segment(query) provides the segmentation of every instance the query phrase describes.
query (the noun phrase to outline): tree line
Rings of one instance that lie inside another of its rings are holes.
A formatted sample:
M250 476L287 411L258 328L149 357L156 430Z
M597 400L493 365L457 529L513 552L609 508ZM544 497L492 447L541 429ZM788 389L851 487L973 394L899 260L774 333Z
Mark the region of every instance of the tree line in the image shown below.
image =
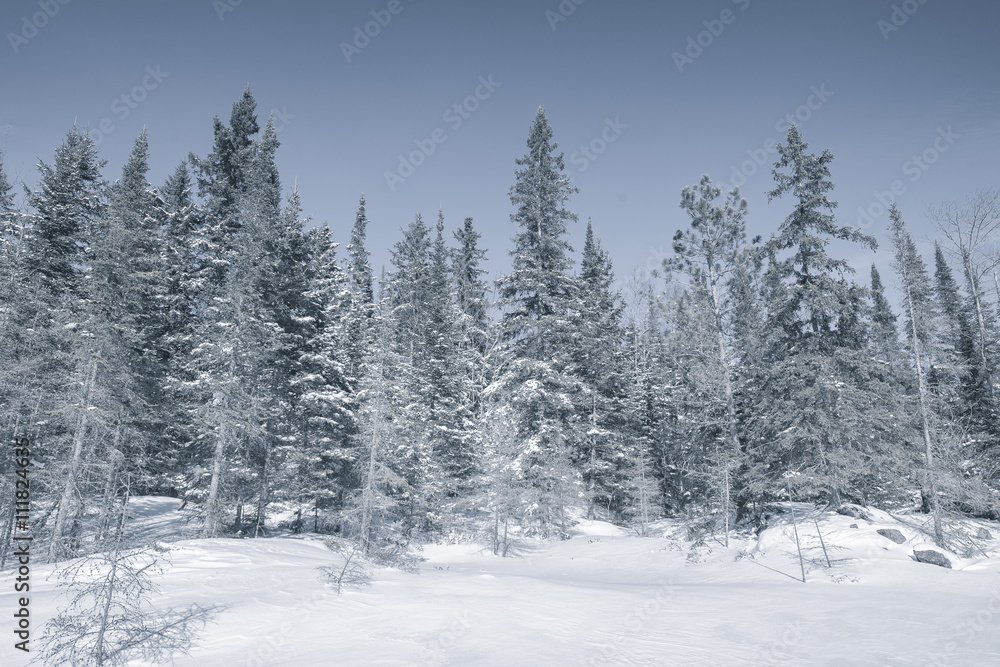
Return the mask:
M876 238L835 221L830 152L811 153L794 125L779 148L769 199L784 202L789 213L769 239L747 238L748 205L737 188L726 194L706 175L679 195L690 224L673 236L673 254L654 278L621 282L589 221L579 260L569 242L573 188L543 109L535 116L509 192L514 233L509 272L492 285L484 278L486 253L471 217L452 230L440 211L432 223L417 214L391 249L391 267L376 279L368 259L366 200L362 197L344 250L327 225L311 225L294 190L284 195L275 159L279 144L271 119L261 129L249 87L224 122L215 117L212 152L187 158L160 187L150 184L146 132L139 135L118 179L107 183L94 141L74 126L15 209L13 185L0 167L0 418L6 434L32 438L34 521L51 562L93 551L117 534L131 495L177 496L198 512L203 537L267 535L280 509L290 529L342 534L370 555L396 553L417 540L477 537L505 554L514 536L566 536L575 512L635 527L642 534L659 517L691 513L711 517L725 533L775 499L915 507L932 515L937 542L945 543L948 515L998 516L1000 428L997 373L1000 284L996 278L1000 196L994 189L933 210L940 232L930 264L921 256L899 210L893 206L887 238L901 301L894 310L874 263L867 286L856 281L848 261L828 254L832 246L876 250ZM13 529L12 460L0 462L2 561Z

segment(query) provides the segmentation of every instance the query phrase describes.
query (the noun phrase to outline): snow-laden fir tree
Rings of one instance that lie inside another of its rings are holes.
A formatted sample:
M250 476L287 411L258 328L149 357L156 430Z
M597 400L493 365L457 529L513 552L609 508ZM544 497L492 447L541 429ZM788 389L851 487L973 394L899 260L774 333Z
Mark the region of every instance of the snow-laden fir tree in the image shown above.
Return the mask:
M874 239L852 228L837 225L833 213L836 204L826 196L833 188L829 169L832 153L809 154L796 126L790 127L786 143L778 146L779 157L773 170L775 185L768 199L792 196L794 209L767 244L770 259L766 281L770 334L765 358L767 375L752 407L753 421L751 488L757 494L789 493L798 498L825 498L830 506L838 507L845 495L864 501L868 493L890 494L894 476L892 469L901 462L895 447L899 399L882 368L869 356L865 291L847 278L853 272L846 260L830 257L825 249L833 239L875 248ZM881 471L882 489L861 489L858 483L862 473L872 469Z
M487 296L487 286L482 277L488 272L482 267L487 252L477 246L481 235L474 227L472 217L466 217L463 226L453 233L458 245L453 251L452 269L456 286L458 306L462 316L461 325L466 346L476 351L481 359L486 356L490 342L489 302ZM471 369L473 379L481 377L475 369Z
M626 374L627 359L622 322L623 305L621 296L614 287L614 273L609 254L602 246L588 220L581 260L576 310L576 346L574 362L581 384L581 391L576 398L577 421L587 425L584 438L576 440L573 455L574 463L581 471L586 495L588 518L596 518L598 510L604 518L622 518L629 491L629 466L627 409L628 393Z
M324 224L307 231L309 258L304 268L307 280L302 344L295 348L298 355L294 371L289 383L297 423L293 447L289 453L283 474L289 481L290 497L314 512L313 526L318 527L318 515L342 504L349 469L354 461L354 452L348 441L355 428L354 388L348 379L344 321L350 297L343 271L336 261L337 244L332 240L329 228Z
M198 325L199 344L191 351L197 379L193 386L200 406L199 440L211 451L205 476L208 489L204 498L206 516L203 533L210 537L221 533L228 506L236 510L232 528L258 534L265 529L266 509L276 482L275 473L283 456L289 408L287 383L297 332L291 330L295 320L290 308L300 296L301 272L288 277L289 254L296 251L302 223L296 211L280 211L280 192L274 155L278 142L270 118L261 139L254 144L255 152L247 174L248 185L237 201L238 226L226 245L230 248L222 257L226 268L223 283L205 299L206 306ZM254 510L253 518L248 522L246 508Z
M191 351L196 344L195 331L198 313L203 311L213 272L207 268L207 258L211 256L211 246L205 234L205 211L194 199L191 176L186 162L182 162L166 180L158 192L162 201L164 279L163 314L163 330L160 348L164 371L162 415L164 423L164 447L152 455L151 468L156 474L155 485L150 492L183 493L188 491L185 479L191 466L197 463L197 455L190 445L196 437L193 420L195 408L186 389L196 379L189 361Z
M356 384L364 374L364 363L370 353L373 340L373 322L375 311L373 280L373 275L369 260L370 254L365 245L369 221L366 216L365 199L362 195L352 228L350 242L347 247L348 254L345 267L348 291L350 298L345 316L345 342L347 346L347 366L348 378Z
M516 414L521 451L518 462L534 496L523 518L535 532L544 535L564 534L567 526L566 507L579 501L579 475L570 462L575 446L585 437L586 427L577 421L575 397L581 389L573 359L575 331L573 325L577 294L577 280L572 274L571 248L567 239L568 225L578 217L566 208L570 195L576 191L566 174L562 153L558 153L545 112L538 109L528 135L528 152L516 161L515 183L508 194L516 212L510 216L518 230L515 236L511 271L498 281L502 318L500 323L506 355L496 383Z

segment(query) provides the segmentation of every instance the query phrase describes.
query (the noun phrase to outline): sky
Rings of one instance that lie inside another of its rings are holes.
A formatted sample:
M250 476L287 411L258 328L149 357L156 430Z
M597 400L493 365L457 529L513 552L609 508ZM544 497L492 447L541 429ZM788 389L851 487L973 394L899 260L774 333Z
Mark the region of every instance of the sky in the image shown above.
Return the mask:
M498 2L446 0L368 0L361 2L266 2L262 0L6 0L0 7L0 143L9 177L35 187L38 160L48 162L73 123L90 130L107 162L105 178L115 180L141 127L148 130L152 182L159 185L190 152L203 156L211 151L213 115L227 121L232 104L249 84L262 121L273 113L281 145L278 156L284 190L298 187L307 215L331 226L335 239L346 244L360 195L366 196L374 269L389 264L389 249L418 212L431 223L441 208L450 231L470 215L483 235L491 278L507 270L514 231L508 194L536 109L544 107L574 186L572 243L579 252L587 219L610 253L620 279L660 266L675 231L690 224L679 204L681 190L707 173L726 188L738 184L749 203L748 231L768 238L794 207L789 199L768 200L776 143L784 141L789 120L796 120L811 153L830 150L838 222L862 227L882 241L878 254L856 246L835 250L865 274L871 261L890 273L885 205L896 200L916 237L925 239L935 230L928 208L998 185L1000 146L1000 4L992 0L719 0L707 1L513 0Z

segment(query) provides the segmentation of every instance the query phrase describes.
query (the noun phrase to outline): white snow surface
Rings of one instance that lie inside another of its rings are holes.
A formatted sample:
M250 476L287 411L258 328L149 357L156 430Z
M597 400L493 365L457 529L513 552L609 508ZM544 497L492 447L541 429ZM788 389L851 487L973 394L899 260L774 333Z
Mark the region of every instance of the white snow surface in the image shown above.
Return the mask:
M602 521L580 521L568 541L521 541L515 558L499 558L481 546L465 544L425 546L419 574L379 568L370 587L351 589L338 596L316 569L332 562L333 555L318 537L293 535L254 539L172 539L187 534L177 500L141 497L132 503L135 522L171 545L170 564L161 579L157 607L222 604L226 609L208 626L190 655L176 657L177 666L489 665L508 666L617 665L777 665L846 667L856 665L1000 665L1000 525L987 522L949 522L948 529L965 553L948 553L954 569L919 563L911 557L914 546L932 541L923 531L926 517L871 511L872 522L796 505L796 525L806 561L806 580L803 584L789 512L774 515L761 535L743 534L722 547L720 534L694 545L679 521L659 521L654 536L644 538ZM54 567L33 563L30 599L33 643L37 643L42 625L66 600L46 577ZM8 568L0 595L0 666L25 666L29 657L13 648L14 577ZM908 540L901 546L875 533L878 528L898 528ZM980 526L988 529L994 539L972 539ZM817 530L817 524L832 564L828 568Z

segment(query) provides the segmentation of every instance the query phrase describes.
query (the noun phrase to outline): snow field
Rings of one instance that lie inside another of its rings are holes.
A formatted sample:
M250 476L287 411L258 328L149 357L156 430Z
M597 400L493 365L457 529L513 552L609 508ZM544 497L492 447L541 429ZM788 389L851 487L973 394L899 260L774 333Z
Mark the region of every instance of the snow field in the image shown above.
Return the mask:
M731 538L729 550L709 538L700 546L679 538L681 524L668 521L657 523L657 537L639 538L602 521L580 522L572 539L559 542L523 542L517 558L498 558L474 544L425 546L419 575L379 568L370 587L348 590L338 597L317 571L335 557L316 536L293 536L253 539L178 540L174 542L157 607L222 604L226 609L208 626L191 655L177 658L180 667L375 665L781 665L842 667L856 665L1000 665L1000 563L997 539L981 541L981 555L965 558L950 553L954 570L915 562L909 554L925 537L919 531L918 517L897 517L871 509L872 523L796 505L797 525L806 563L806 581L803 585L788 513L776 515L759 537ZM39 565L32 568L33 640L61 602L46 574L53 568ZM180 513L168 499L139 499L134 507L138 522L153 522L162 533ZM12 645L12 618L4 611L0 631L8 640L0 649L0 665L16 667L28 662ZM900 546L874 532L879 528L898 528L908 540ZM13 585L0 590L0 610L14 610ZM827 567L812 516L816 516L833 567ZM979 522L997 536L997 525Z

